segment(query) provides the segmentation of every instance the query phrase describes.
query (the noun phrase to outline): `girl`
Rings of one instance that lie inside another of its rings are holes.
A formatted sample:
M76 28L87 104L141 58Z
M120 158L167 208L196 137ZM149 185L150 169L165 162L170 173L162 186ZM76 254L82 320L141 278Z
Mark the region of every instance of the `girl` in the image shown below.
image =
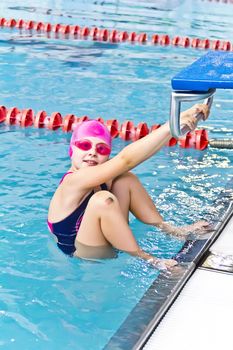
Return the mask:
M158 267L162 264L165 268L174 266L178 263L172 259L159 259L144 251L139 247L128 224L129 211L140 220L146 224L153 225L172 235L185 237L188 233L197 230L202 230L209 224L204 221L200 221L188 226L180 227L173 226L163 219L146 191L136 176L129 171L156 153L167 143L171 136L168 122L143 138L128 145L114 157L109 159L111 148L111 137L107 128L98 121L92 120L78 124L72 134L70 146L71 167L61 180L59 185L52 198L49 209L48 218L48 225L50 230L55 236L59 248L66 254L85 259L97 259L112 258L117 256L116 249L124 251L134 256L141 258ZM207 105L196 105L181 114L181 127L188 126L191 130L195 129L197 123L195 114L202 112L204 121L210 113Z

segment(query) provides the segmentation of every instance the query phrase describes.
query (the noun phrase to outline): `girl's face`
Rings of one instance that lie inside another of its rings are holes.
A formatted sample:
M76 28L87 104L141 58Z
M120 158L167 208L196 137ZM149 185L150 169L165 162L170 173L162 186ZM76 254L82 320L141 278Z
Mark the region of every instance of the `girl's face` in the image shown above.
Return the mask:
M109 159L110 151L110 150L109 146L105 143L104 143L102 139L95 137L86 137L85 139L79 140L79 141L75 143L77 144L72 146L73 153L71 158L72 160L72 165L76 168L78 169L86 167L95 166L101 164L105 162Z

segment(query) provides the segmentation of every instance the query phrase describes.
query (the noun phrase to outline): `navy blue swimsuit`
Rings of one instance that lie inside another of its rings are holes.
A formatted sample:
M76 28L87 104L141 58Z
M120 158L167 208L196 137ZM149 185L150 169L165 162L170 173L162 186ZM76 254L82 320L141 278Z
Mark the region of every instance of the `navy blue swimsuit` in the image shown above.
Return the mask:
M90 199L94 193L93 190L84 200L69 216L62 220L58 222L54 223L47 221L49 229L58 239L57 245L64 253L68 255L72 255L76 249L75 246L75 240L86 208ZM100 185L101 190L107 190L107 185L105 184ZM61 183L65 176L69 174L70 172L64 175L60 183Z

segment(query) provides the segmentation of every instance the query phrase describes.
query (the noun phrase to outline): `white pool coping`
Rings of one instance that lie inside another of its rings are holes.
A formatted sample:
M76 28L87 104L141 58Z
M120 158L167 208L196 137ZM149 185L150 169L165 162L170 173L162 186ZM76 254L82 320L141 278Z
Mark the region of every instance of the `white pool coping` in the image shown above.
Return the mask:
M192 350L205 349L218 350L221 348L228 349L232 348L232 329L233 307L233 273L219 272L212 270L204 269L200 266L194 273L188 281L175 301L155 330L142 350L167 350L171 348L174 350ZM210 248L210 252L225 255L233 255L233 216L217 240Z
M232 217L215 243L210 247L210 251L213 253L223 253L226 255L233 255L233 217Z

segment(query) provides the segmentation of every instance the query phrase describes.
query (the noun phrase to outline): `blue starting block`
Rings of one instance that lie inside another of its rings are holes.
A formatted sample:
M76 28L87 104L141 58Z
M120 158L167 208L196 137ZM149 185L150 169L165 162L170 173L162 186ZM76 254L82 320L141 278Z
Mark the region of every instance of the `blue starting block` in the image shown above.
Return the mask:
M172 90L171 101L170 126L172 135L177 138L185 134L188 130L180 129L180 114L181 102L187 102L205 99L205 103L211 106L214 94L217 89L233 89L233 52L219 52L211 51L206 54L184 69L171 79ZM202 119L202 114L197 115L197 119Z

